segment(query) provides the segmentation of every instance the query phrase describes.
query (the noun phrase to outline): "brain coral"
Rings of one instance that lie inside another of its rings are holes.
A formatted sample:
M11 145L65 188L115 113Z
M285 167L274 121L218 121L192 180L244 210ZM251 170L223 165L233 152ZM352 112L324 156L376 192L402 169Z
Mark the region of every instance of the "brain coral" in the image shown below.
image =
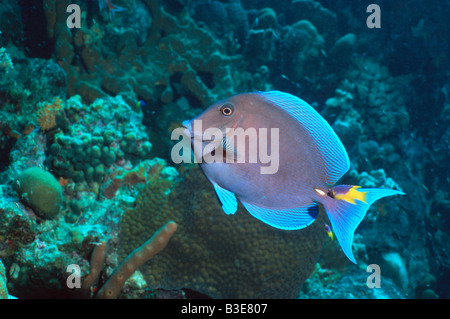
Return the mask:
M134 208L124 213L119 240L119 253L123 258L150 237L158 228L169 220L174 220L178 225L178 229L165 250L143 266L142 271L150 287L167 289L188 288L215 298L297 298L301 285L311 272L326 234L324 227L324 211L320 212L318 220L307 228L297 231L284 231L273 228L254 218L240 206L236 214L232 216L225 216L210 185L198 167L186 169L180 182L167 194L172 184L162 179L148 184L137 199Z
M37 167L33 167L27 169L20 174L14 182L13 185L14 190L18 193L20 200L31 207L39 216L46 218L53 218L59 213L63 198L61 186L52 174Z

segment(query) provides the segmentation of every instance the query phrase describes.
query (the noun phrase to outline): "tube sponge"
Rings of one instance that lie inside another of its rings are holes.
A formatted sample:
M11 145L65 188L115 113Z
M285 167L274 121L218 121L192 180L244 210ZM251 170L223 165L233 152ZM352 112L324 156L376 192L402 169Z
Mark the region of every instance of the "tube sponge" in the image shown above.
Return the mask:
M128 257L124 259L98 293L97 298L106 299L111 299L116 298L127 279L132 276L137 269L164 249L179 226L175 222L170 221L154 233L152 237L139 247L132 252Z
M41 217L49 219L54 218L60 211L63 198L61 186L55 178L48 172L37 167L29 168L22 172L13 183L13 188L18 194L21 201L25 204L29 206Z

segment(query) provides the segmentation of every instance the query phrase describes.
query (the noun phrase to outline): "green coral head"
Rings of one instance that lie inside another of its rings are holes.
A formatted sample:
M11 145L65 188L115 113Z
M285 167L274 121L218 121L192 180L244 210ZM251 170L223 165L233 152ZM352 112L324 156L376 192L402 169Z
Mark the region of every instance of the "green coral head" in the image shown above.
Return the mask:
M38 167L33 167L25 170L17 177L12 186L17 193L20 200L26 205L31 207L38 216L45 218L50 219L55 217L60 211L63 200L62 187L52 174Z

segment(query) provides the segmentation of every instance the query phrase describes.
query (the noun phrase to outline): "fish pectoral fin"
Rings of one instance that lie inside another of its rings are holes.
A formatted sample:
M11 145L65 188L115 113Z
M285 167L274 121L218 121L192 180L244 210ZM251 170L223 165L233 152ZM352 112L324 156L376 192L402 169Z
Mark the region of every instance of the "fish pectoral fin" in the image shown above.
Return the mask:
M289 209L278 209L263 207L241 201L244 206L249 212L252 215L256 218L273 227L286 230L296 230L304 228L313 223L317 216L319 211L319 206L315 203L310 203L300 207Z
M216 192L217 195L222 208L227 215L232 215L233 213L234 215L237 210L237 200L234 193L225 189L221 187L215 183L212 183Z

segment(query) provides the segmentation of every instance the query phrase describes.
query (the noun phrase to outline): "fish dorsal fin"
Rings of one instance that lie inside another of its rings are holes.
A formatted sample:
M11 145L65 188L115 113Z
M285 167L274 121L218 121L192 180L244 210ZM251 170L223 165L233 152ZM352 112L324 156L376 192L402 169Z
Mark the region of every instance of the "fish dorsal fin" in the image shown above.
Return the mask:
M331 127L319 113L307 103L299 98L290 94L278 91L269 91L267 92L258 92L261 96L278 107L286 111L308 131L321 156L325 173L326 184L334 185L348 170L350 164L347 152L336 134Z
M314 203L301 207L290 209L275 209L257 206L253 204L246 203L241 201L244 206L252 216L275 228L287 230L297 230L308 226L313 223L317 216L319 211L318 204Z
M213 184L215 190L221 205L224 211L227 215L234 214L236 214L235 213L237 209L237 200L234 194L234 193L231 192L221 187L215 183L213 181L212 185Z

